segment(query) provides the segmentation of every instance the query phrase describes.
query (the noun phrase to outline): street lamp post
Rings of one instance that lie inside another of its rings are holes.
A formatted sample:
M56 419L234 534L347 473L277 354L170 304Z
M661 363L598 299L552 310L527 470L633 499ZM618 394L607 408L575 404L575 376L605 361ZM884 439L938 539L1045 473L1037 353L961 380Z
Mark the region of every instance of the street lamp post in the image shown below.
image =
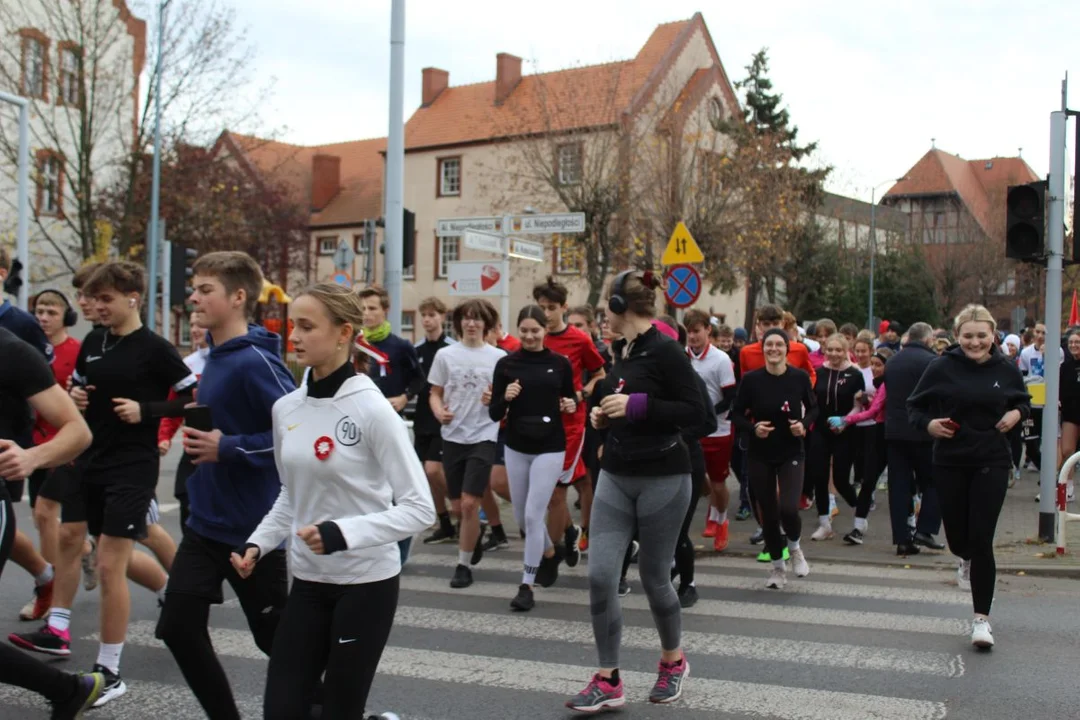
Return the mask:
M868 319L867 328L873 330L874 324L874 288L876 257L876 190L886 184L899 182L908 178L903 177L895 180L889 180L883 181L871 188L870 238L869 242L870 252L870 260L868 302Z
M161 152L161 91L165 12L170 0L161 0L158 10L157 47L157 58L155 70L154 89L155 122L154 129L154 149L152 161L152 180L150 218L147 242L148 278L148 289L147 326L152 331L156 331L157 327L156 315L157 311L159 254L161 245L161 238L159 232ZM162 307L163 315L169 312L169 308Z

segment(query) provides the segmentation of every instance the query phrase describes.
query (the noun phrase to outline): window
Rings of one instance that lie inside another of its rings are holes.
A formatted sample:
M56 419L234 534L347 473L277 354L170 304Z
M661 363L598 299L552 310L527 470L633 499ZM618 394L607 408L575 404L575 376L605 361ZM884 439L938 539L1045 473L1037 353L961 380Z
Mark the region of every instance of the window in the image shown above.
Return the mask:
M403 239L403 242L413 244L411 256L413 259L413 263L403 268L402 278L405 280L415 280L416 276L416 267L415 263L416 259L417 232L413 232L412 237L407 237Z
M179 345L183 347L190 347L192 344L190 318L190 314L186 313L183 313L175 316L179 318Z
M37 31L25 30L22 41L21 93L29 97L41 99L46 99L47 49L47 39Z
M338 244L338 239L335 235L317 238L318 253L321 255L333 255L337 248Z
M60 49L60 65L58 95L58 102L65 105L78 107L80 103L79 81L81 60L77 47L66 46Z
M451 339L455 339L455 333L451 316L449 312L443 322L443 332L446 337Z
M460 196L461 192L461 157L451 157L438 159L438 180L437 197L450 196Z
M62 211L63 173L63 161L61 157L50 151L39 152L38 163L38 180L37 213L41 215L60 215Z
M569 236L556 236L554 244L553 259L555 274L572 275L580 274L583 263L582 247L575 237Z
M437 255L436 270L436 279L444 279L448 277L448 267L449 263L458 261L460 257L460 237L442 237L437 239L436 248Z
M578 143L562 144L557 148L556 163L557 176L559 184L564 186L575 185L581 183L582 167L582 144Z
M412 341L415 341L415 311L402 311L401 320L401 335Z

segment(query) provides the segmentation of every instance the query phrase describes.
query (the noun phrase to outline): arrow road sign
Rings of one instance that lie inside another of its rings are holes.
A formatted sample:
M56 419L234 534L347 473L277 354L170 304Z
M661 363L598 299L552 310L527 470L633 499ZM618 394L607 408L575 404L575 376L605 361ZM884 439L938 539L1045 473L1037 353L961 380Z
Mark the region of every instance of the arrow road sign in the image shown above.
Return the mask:
M505 241L502 235L480 231L472 229L465 229L463 233L464 244L466 248L498 254L502 255Z
M457 261L448 263L448 275L449 295L456 296L498 296L502 290L502 284L506 282L502 275L497 262L486 262Z
M509 255L514 258L538 262L542 262L544 258L544 246L540 243L513 238L511 238Z
M684 308L689 307L697 301L701 293L702 285L700 276L694 267L687 265L677 265L668 269L665 275L665 295L668 303L677 308Z
M680 221L676 226L661 259L661 264L666 266L689 263L699 263L704 261L704 255L697 244L684 223Z

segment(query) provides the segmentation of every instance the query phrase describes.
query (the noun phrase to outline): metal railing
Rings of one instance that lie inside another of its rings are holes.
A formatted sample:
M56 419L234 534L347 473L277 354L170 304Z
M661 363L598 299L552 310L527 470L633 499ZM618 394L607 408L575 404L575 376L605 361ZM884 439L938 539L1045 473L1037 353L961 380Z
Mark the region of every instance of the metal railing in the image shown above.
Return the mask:
M1068 479L1076 465L1080 462L1080 451L1070 456L1064 463L1058 475L1055 500L1056 508L1055 535L1057 556L1065 555L1066 549L1066 526L1069 521L1080 521L1080 514L1067 512L1067 487Z

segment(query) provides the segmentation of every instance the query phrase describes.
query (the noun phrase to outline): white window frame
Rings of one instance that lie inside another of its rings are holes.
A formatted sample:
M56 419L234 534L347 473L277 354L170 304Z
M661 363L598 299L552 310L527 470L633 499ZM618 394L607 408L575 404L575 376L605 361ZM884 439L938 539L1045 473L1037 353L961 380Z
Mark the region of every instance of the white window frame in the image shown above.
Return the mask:
M74 48L66 47L60 51L60 80L59 84L60 100L64 105L79 106L79 69L80 59L78 51Z
M557 152L558 181L561 186L571 186L580 184L582 179L583 146L580 142L558 145Z
M62 192L62 172L63 164L60 158L55 155L49 155L42 159L41 178L41 204L40 213L47 215L57 215L60 211L60 199Z
M179 320L178 324L179 328L178 341L180 346L185 347L190 347L193 351L191 334L190 313L183 313L179 315Z
M445 280L448 276L448 264L460 260L461 237L457 236L449 236L447 237L439 237L437 241L437 257L436 278Z
M416 312L413 310L404 310L401 314L401 335L412 341L415 341L415 332Z
M318 253L321 256L332 256L336 251L339 244L339 238L336 236L320 236L316 238Z
M36 98L44 98L46 81L45 75L46 51L45 44L35 37L25 38L26 46L23 61L23 86L22 91L25 96Z
M459 197L461 194L462 164L460 156L441 158L438 161L438 171L439 181L438 196L443 197ZM448 168L456 168L456 175L448 172ZM447 188L452 183L456 183L456 187L452 189Z
M455 339L455 331L451 315L453 313L447 313L447 314L443 322L443 332L448 338Z

